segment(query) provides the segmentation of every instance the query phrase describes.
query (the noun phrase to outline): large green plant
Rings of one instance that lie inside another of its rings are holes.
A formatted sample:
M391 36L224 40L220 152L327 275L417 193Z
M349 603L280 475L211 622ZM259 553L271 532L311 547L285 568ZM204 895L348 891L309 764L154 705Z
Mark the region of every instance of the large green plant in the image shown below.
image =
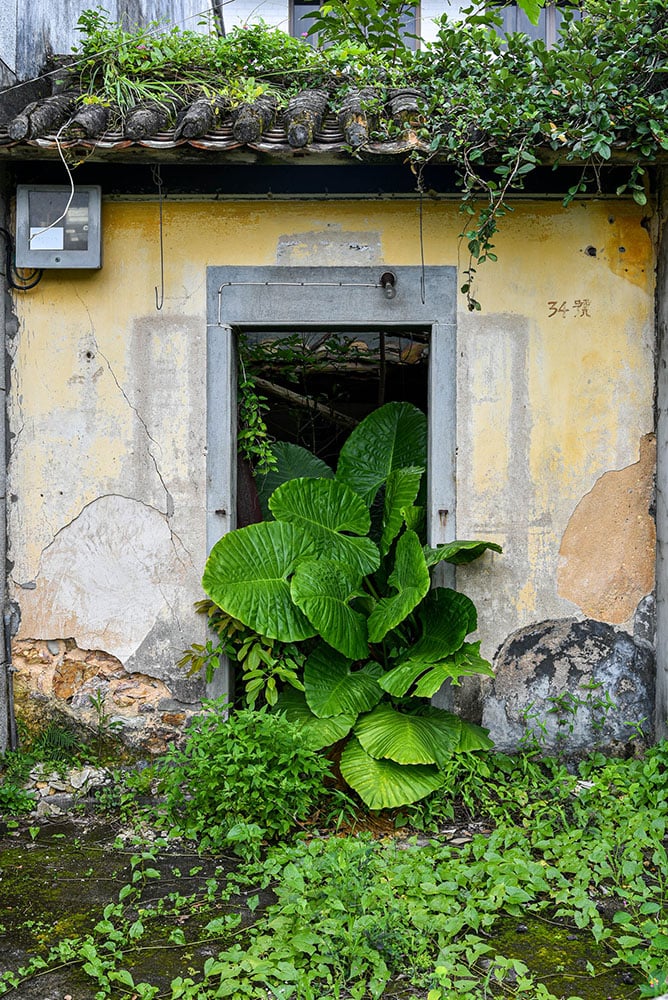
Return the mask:
M463 675L492 674L488 663L480 656L479 643L466 640L478 625L475 607L467 597L449 588L431 588L430 570L441 561L465 564L498 545L479 541L458 541L434 550L423 544L416 529L424 513L417 504L426 463L427 431L425 415L409 403L390 403L369 415L345 441L334 478L312 476L288 479L274 490L268 502L273 519L230 532L214 546L206 566L202 585L216 605L261 636L309 647L303 678L304 691L284 690L276 707L301 726L309 746L319 749L346 740L339 765L344 778L370 808L392 807L415 801L435 790L442 782L441 766L455 753L489 747L485 731L449 712L432 707L429 700L446 682L457 684Z

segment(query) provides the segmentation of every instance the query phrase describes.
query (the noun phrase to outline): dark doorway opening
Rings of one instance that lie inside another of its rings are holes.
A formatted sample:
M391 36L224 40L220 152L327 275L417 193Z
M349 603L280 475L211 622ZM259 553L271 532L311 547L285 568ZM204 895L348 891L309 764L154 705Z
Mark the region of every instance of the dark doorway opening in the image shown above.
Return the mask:
M357 424L373 410L390 401L412 402L426 413L428 396L430 332L397 330L375 331L349 329L335 332L322 331L294 332L259 331L248 333L240 340L240 361L256 381L257 391L267 398L268 408L264 417L270 437L302 446L312 452L334 469L343 443Z

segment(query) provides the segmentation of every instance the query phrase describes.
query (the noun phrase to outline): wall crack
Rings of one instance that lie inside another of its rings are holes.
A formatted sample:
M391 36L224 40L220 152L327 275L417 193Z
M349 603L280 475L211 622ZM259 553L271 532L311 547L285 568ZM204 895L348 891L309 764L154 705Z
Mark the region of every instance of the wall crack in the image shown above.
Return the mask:
M132 402L116 374L110 361L100 348L96 336L94 326L90 312L84 300L77 290L77 297L85 310L89 320L90 333L96 352L104 362L116 386L129 408L136 418L141 426L149 444L147 449L160 484L165 494L165 510L161 512L169 519L173 517L175 505L173 497L167 485L159 465L157 457L153 449L160 451L160 444L152 437L146 421L137 408Z

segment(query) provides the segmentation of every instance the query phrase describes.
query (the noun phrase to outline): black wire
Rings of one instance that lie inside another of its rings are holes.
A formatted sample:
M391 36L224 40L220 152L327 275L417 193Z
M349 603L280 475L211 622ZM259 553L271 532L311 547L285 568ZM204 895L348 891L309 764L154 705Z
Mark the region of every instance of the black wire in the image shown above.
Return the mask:
M160 311L163 307L165 286L164 281L164 252L163 229L163 193L161 172L160 165L152 166L152 177L158 188L159 208L159 236L160 260L161 290L159 295L157 286L155 286L155 302L156 310Z
M11 233L3 227L0 227L0 233L5 239L5 251L6 267L5 276L10 287L16 290L23 291L27 291L33 289L43 277L44 269L33 268L25 278L19 272L15 265L14 245ZM22 284L17 284L12 275L14 275Z

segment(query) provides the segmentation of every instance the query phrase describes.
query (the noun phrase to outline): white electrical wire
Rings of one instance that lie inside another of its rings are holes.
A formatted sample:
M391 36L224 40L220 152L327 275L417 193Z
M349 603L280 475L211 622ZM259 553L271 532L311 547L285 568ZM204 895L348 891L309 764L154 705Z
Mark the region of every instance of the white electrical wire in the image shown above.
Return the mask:
M60 135L63 129L67 128L71 124L72 120L71 118L63 124L55 135L55 139L59 155L67 173L70 186L70 194L66 206L61 215L46 227L33 233L29 233L29 244L34 239L52 229L60 222L65 219L70 208L75 194L75 186L72 172L65 158L60 141Z

